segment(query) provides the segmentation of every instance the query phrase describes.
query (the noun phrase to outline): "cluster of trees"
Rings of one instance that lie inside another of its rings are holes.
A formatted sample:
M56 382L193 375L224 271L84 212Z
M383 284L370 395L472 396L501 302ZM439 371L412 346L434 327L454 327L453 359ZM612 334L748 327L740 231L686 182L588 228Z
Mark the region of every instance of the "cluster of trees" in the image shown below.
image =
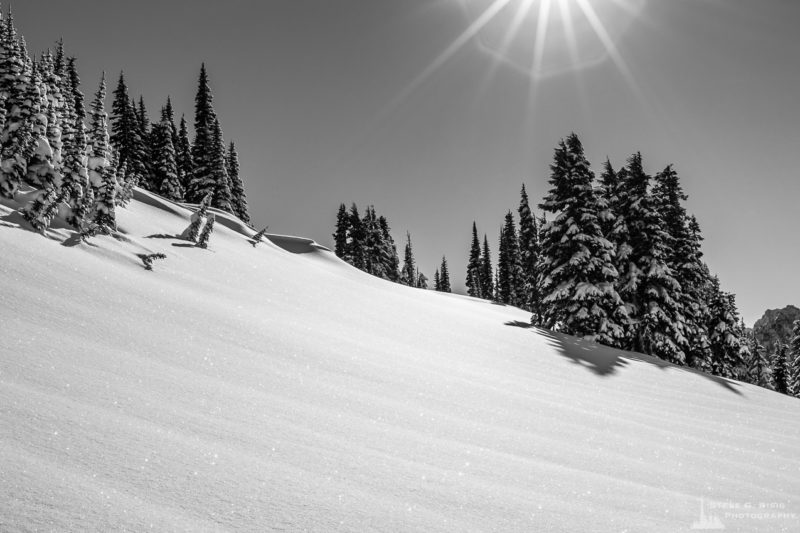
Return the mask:
M122 74L115 92L111 115L111 136L108 128L109 118L105 110L106 86L103 75L87 111L74 57L68 57L60 40L54 53L49 50L35 59L29 57L24 38L18 34L10 13L0 21L0 196L24 202L21 212L37 231L45 231L57 215L84 236L110 232L116 229L115 209L129 202L134 186L139 185L174 200L198 202L209 193L213 193L214 206L232 212L249 223L245 193L239 173L238 157L233 142L226 150L218 120L211 105L212 97L203 66L196 102L195 141L190 144L185 119L176 129L170 100L162 109L159 122L151 126L142 98L136 103L130 98ZM19 195L24 186L26 195Z
M744 326L739 317L734 295L721 290L719 280L702 260L702 236L696 219L687 213L683 204L687 198L672 165L652 176L643 167L641 154L636 153L617 171L606 161L598 181L594 175L577 135L572 134L556 148L549 181L551 188L538 207L552 219L534 217L523 185L519 210L519 231L509 210L500 233L498 268L492 281L491 264L486 236L481 250L474 222L466 279L468 294L520 307L532 312L532 324L589 339L614 347L650 354L679 365L687 365L723 377L747 379L747 370L753 359Z
M800 398L800 319L793 322L792 334L788 343L784 343L777 339L772 347L762 345L753 331L748 340L751 357L747 358L747 363L739 378L745 381L764 387L768 387L778 392ZM767 352L770 347L772 352Z

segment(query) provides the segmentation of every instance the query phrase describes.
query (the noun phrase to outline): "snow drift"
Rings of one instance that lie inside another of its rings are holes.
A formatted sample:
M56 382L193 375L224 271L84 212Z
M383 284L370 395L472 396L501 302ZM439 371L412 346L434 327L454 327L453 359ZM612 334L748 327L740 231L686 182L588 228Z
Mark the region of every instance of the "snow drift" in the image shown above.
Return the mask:
M175 237L190 223L188 209L139 190L134 203L118 212L118 233L81 242L69 229L56 226L41 237L5 202L0 211L0 530L317 531L676 531L721 524L731 531L796 531L800 511L800 401L743 383L714 378L647 357L529 328L526 312L469 298L401 287L358 272L309 239L276 236L253 247L251 231L234 218L216 212L218 224L205 251ZM153 252L167 255L146 272L141 258Z

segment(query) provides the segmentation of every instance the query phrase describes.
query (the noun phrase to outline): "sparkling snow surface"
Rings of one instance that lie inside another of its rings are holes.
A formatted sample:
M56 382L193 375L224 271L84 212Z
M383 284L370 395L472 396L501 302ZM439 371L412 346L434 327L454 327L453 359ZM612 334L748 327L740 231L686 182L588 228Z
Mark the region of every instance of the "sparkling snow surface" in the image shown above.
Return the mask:
M135 203L118 211L120 234L79 244L66 229L52 229L46 237L33 233L17 214L0 204L0 531L422 531L674 532L719 522L729 531L800 532L800 401L748 385L711 378L648 358L530 329L526 312L464 297L406 288L364 275L306 239L281 238L252 247L237 221L219 215L207 251L173 238L189 224L188 210L138 191ZM148 272L137 254L166 253Z

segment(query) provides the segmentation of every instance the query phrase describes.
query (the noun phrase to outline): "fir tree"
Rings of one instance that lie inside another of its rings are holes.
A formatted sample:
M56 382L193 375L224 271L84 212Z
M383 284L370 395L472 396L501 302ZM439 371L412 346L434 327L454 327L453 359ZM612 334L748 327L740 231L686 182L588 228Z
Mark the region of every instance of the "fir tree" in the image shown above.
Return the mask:
M180 237L193 242L197 241L201 226L207 217L208 211L212 201L212 194L208 193L201 201L196 212L192 215L190 224Z
M143 186L149 186L149 178L144 160L146 152L136 111L131 103L124 77L124 73L120 73L119 81L115 90L111 113L111 131L110 142L112 146L118 153L118 170L124 169L125 173L120 175L125 185L132 187L132 184L139 183Z
M768 383L768 370L770 366L769 362L765 356L765 347L759 343L758 339L755 333L751 333L748 338L749 350L749 359L747 363L747 382L763 387L767 387Z
M434 290L438 292L442 291L441 290L441 280L440 276L439 269L437 268L434 275Z
M440 287L440 291L448 293L452 292L452 290L449 275L449 269L447 263L446 257L443 255L441 265L439 269L440 276L439 279Z
M481 298L488 300L493 300L495 295L494 284L494 278L490 251L487 236L484 235L481 263L480 279L481 293Z
M590 338L609 345L618 345L623 336L622 322L626 319L623 304L614 286L618 274L612 261L613 246L603 237L598 218L600 208L592 185L593 176L578 137L573 133L556 148L549 182L552 187L540 206L542 210L555 214L555 218L542 229L542 313L540 321L545 328L556 328L573 335Z
M66 221L77 230L81 230L84 218L86 217L89 205L88 199L92 192L89 182L87 163L84 125L81 119L76 116L68 144L65 148L63 186L67 188L68 192L66 200L70 208Z
M172 140L170 124L166 117L162 117L162 121L152 126L152 180L156 188L155 192L168 199L175 201L184 201L184 191L178 175L176 156Z
M230 142L226 156L226 168L230 182L231 192L231 206L234 214L241 220L247 224L250 224L250 219L248 211L247 201L243 183L240 174L240 169L238 157L234 142Z
M88 136L88 160L87 167L90 184L96 194L98 189L104 184L106 174L105 170L111 163L111 157L107 124L107 116L105 110L105 101L106 93L105 76L103 72L100 83L91 105L90 112L90 126Z
M189 182L186 195L189 202L196 202L206 194L215 190L218 185L215 180L219 178L215 160L216 156L215 122L216 117L212 104L213 97L211 92L204 63L201 68L195 100L195 138L191 148L191 152L193 164L193 175Z
M400 275L400 283L404 285L411 286L415 286L415 274L416 270L411 241L410 232L407 232L407 240L404 252L404 260Z
M2 145L0 152L0 197L13 198L26 174L26 153L33 141L30 126L26 119L28 104L26 100L27 92L25 65L18 43L13 18L10 13L2 22L3 27L2 42L0 48L0 71L3 75L0 79L0 101L3 105L3 126L0 138Z
M84 103L84 96L80 88L80 79L77 70L75 57L70 57L67 61L67 72L65 80L67 83L68 89L71 93L76 116L82 121L86 118L86 115Z
M800 320L796 320L793 324L792 336L788 353L787 367L787 392L793 396L800 398Z
M208 217L197 242L197 246L204 249L207 248L209 239L214 227L215 220L215 216L212 212Z
M735 369L742 364L741 355L742 348L738 327L739 318L734 295L725 292L720 289L719 279L715 276L711 280L708 295L710 320L707 327L709 333L710 349L710 360L705 369L715 375L731 378L736 378Z
M776 341L773 355L772 374L772 386L775 391L786 395L788 391L788 379L787 350L786 346L778 341Z
M481 272L481 253L476 224L473 220L472 233L472 239L469 258L467 268L466 282L467 294L474 297L482 297L480 280Z
M118 186L117 182L116 169L114 165L110 164L102 168L102 178L100 186L96 188L94 194L93 217L93 223L99 232L106 234L116 231L116 214L115 210L116 202L116 195Z
M683 311L681 287L668 264L669 236L658 211L656 201L650 194L649 189L652 178L643 170L641 154L636 153L628 160L626 176L621 185L622 193L618 215L624 214L627 242L621 243L618 255L619 287L618 292L625 302L630 316L628 335L629 349L657 356L677 364L685 364L687 344Z
M520 281L521 296L518 305L524 309L532 312L534 317L533 321L536 322L541 314L541 297L538 280L539 258L541 252L539 238L539 230L536 219L531 212L527 193L523 183L521 191L521 199L519 209L520 222L519 227Z
M388 280L395 282L399 282L399 259L395 243L391 235L387 219L383 216L378 216L378 224L381 230L382 236L381 246L382 248L382 258L384 262L384 269Z
M350 218L344 203L341 203L337 214L337 219L335 229L333 236L334 240L334 251L336 256L343 259L346 257L348 246L348 236L350 232Z
M511 210L506 215L500 238L497 273L498 277L497 298L500 303L518 306L523 300L519 249L516 229Z
M231 205L231 192L229 180L226 168L225 151L225 145L219 121L215 117L213 128L213 137L212 152L210 162L210 178L213 185L212 189L214 193L212 206L228 212L233 212Z
M345 259L348 263L361 270L365 270L366 266L366 261L364 245L366 237L365 229L356 204L353 202L349 216L349 231L348 242Z
M427 290L428 288L428 280L426 276L422 273L417 270L416 275L416 282L415 284L416 288Z
M190 181L193 175L193 165L191 151L191 145L189 140L187 124L184 117L182 115L177 136L177 144L175 145L176 157L176 162L179 176L184 192L188 189Z

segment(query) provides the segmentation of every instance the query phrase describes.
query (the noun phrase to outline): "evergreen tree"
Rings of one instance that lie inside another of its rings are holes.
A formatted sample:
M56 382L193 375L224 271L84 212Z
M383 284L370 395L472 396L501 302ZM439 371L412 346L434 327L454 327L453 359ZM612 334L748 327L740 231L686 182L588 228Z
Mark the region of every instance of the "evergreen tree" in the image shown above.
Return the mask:
M221 128L219 122L215 116L213 127L213 137L212 152L210 162L210 172L209 177L213 185L212 189L214 193L212 206L228 212L233 212L231 205L231 189L226 167L226 150Z
M767 387L768 383L768 370L770 366L769 362L765 356L765 347L759 343L755 333L751 333L748 338L749 348L749 359L747 363L747 382L763 387Z
M626 177L621 184L622 192L618 215L624 214L627 240L618 250L619 292L626 304L630 318L628 332L628 349L657 356L677 364L685 364L688 343L685 333L685 322L681 302L683 297L680 286L668 264L669 235L660 216L655 199L650 194L649 189L652 178L643 170L641 154L636 153L628 160Z
M207 248L209 239L214 227L215 221L215 215L212 213L210 213L207 218L206 222L203 228L196 245L199 247L204 249Z
M404 252L404 260L400 275L400 283L409 286L415 286L415 274L416 270L411 241L410 232L407 232L407 241Z
M772 386L775 391L786 395L788 391L788 378L787 351L786 346L778 341L776 341L773 355L772 374Z
M107 124L107 116L105 110L105 101L106 93L105 76L103 72L100 83L91 105L90 116L90 126L88 136L88 161L87 166L90 185L96 194L98 189L103 186L107 178L105 170L111 163L111 157Z
M790 341L790 347L788 352L787 369L787 392L793 396L800 398L800 320L796 320L793 324L792 337Z
M497 298L500 303L518 306L523 300L522 281L518 240L516 229L511 211L506 214L504 225L501 231L499 247L498 267L497 271L498 275Z
M28 114L27 90L25 62L18 44L17 35L10 12L2 22L3 31L0 49L0 71L3 75L0 79L0 101L3 105L2 121L0 159L0 197L13 198L27 172L26 163L27 159L26 155L33 142L30 125L26 118Z
M111 113L111 133L110 140L111 146L118 152L118 170L124 169L125 174L119 173L125 186L131 187L137 183L148 188L150 184L144 159L146 154L144 140L141 134L139 119L130 99L124 77L124 73L120 73L119 81L115 90Z
M102 168L102 179L99 187L94 189L93 223L97 231L104 234L108 234L116 230L116 197L118 185L117 181L116 168L112 163Z
M68 84L68 88L72 95L75 112L76 116L82 121L84 121L86 117L84 102L84 96L80 88L80 78L79 78L76 66L76 57L70 57L67 61L67 72L65 80Z
M387 277L391 282L399 282L399 259L395 243L391 235L387 219L383 216L378 216L378 223L382 233L382 256L384 263L384 268Z
M196 212L192 215L190 224L182 234L181 238L194 242L197 242L201 227L208 215L208 208L210 207L212 200L212 194L208 193L201 201Z
M439 269L437 268L434 275L434 290L440 293L441 289L441 285Z
M492 266L491 257L487 236L484 235L481 264L480 278L481 294L482 299L493 300L495 295L494 284L494 278Z
M248 209L246 196L242 180L239 174L240 170L238 155L235 147L234 142L230 142L226 156L226 168L230 182L231 192L231 206L235 215L247 224L250 224L250 219Z
M520 286L521 293L518 304L522 308L532 312L534 316L533 323L537 322L541 312L541 296L538 283L539 257L541 253L538 224L530 209L528 196L524 184L521 190L521 199L519 208L520 226L519 224Z
M626 318L624 306L614 286L617 276L612 257L613 245L603 237L598 218L600 208L592 185L593 176L578 137L573 133L556 148L549 184L553 186L539 207L555 215L554 220L542 227L542 313L539 321L546 329L558 328L566 333L595 340L608 345L618 346L623 336L622 324Z
M350 219L345 204L341 202L337 215L335 231L333 235L334 241L334 252L337 257L344 259L346 256L348 245L348 237L350 230Z
M356 204L354 202L351 207L349 219L349 231L348 244L345 256L346 261L355 267L361 270L365 270L366 266L366 261L364 245L366 238L365 229Z
M448 293L452 292L447 261L445 256L443 255L441 265L439 271L440 275L439 279L440 287L440 291Z
M481 253L480 244L478 237L476 223L473 221L472 232L472 240L467 268L466 282L467 294L474 297L482 297L481 288Z
M216 150L215 127L216 117L212 104L213 97L211 92L204 63L201 68L195 100L195 138L191 148L191 152L193 164L193 175L189 183L186 194L188 202L196 202L206 194L215 190L219 185L215 182L218 178L215 157Z
M416 288L423 289L425 290L428 289L428 280L426 276L424 274L420 273L418 269L417 268L416 277L416 282L415 284Z
M165 115L161 121L152 127L152 180L156 188L155 192L173 201L184 201L184 191L178 175L176 156L172 141L171 128L168 120Z
M262 238L265 236L267 229L268 231L268 226L266 226L255 234L252 238L252 242L254 247L260 242L262 242Z
M708 295L709 301L710 321L707 328L709 332L710 350L710 362L704 369L715 375L731 378L736 378L735 369L742 364L741 355L742 348L739 336L738 324L739 320L734 295L725 292L720 289L719 279L715 276L711 280Z
M189 183L193 175L193 165L191 151L191 145L189 140L187 124L183 115L180 121L180 125L177 136L177 143L175 146L178 174L184 191L188 190Z

